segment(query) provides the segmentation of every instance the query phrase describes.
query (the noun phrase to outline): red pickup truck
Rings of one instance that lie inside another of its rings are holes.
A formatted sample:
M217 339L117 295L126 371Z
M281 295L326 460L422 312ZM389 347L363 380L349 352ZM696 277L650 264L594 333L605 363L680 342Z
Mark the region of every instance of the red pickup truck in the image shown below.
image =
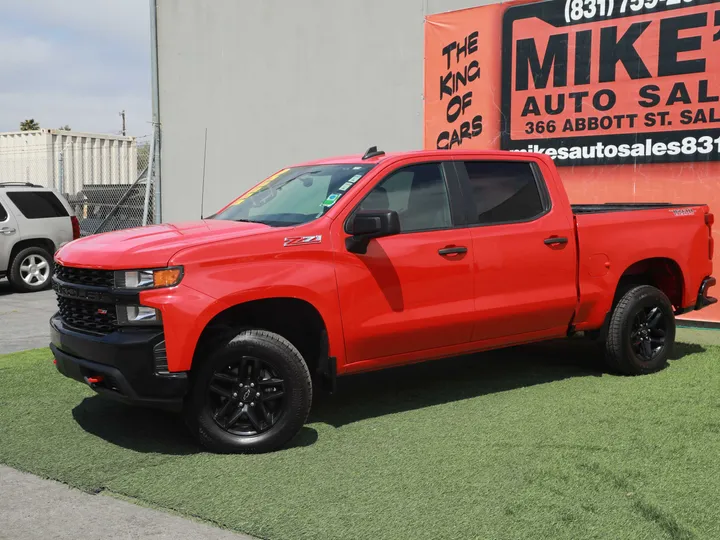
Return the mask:
M192 432L206 447L219 452L259 452L280 448L300 430L310 410L314 385L333 387L337 376L588 332L604 345L610 369L626 375L647 374L664 368L675 337L675 316L717 302L707 294L712 285L713 216L705 205L651 204L571 205L552 161L548 156L510 152L429 151L388 155L371 147L365 155L317 161L284 169L258 184L215 215L197 222L158 225L97 235L74 241L57 251L54 279L60 311L51 318L51 346L58 370L103 395L131 403L182 410Z

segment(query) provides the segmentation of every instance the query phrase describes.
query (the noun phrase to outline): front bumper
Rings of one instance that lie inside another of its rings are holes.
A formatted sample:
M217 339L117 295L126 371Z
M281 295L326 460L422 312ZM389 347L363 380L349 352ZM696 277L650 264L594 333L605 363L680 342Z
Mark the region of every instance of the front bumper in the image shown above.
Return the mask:
M161 329L124 328L105 335L96 335L77 331L65 325L59 316L55 315L50 319L51 349L55 358L58 371L65 376L87 384L99 394L130 404L178 410L182 407L183 399L188 389L187 373L167 373L163 368L164 335Z

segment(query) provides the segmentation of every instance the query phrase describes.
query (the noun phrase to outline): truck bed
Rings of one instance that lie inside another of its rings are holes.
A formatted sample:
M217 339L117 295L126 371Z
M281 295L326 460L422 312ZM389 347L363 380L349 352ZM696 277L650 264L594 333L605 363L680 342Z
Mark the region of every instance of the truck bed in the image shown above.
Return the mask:
M683 204L661 203L605 203L603 204L579 204L571 205L573 214L591 214L615 212L623 212L643 210L682 208L701 206L701 204Z

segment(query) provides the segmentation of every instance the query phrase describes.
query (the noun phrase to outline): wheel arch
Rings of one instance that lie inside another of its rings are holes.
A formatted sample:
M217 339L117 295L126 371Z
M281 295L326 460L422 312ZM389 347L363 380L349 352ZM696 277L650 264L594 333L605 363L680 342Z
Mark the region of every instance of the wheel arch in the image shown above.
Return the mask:
M9 259L9 267L11 267L18 253L27 248L36 247L46 250L49 254L51 260L48 262L53 262L53 256L56 250L54 242L47 238L31 238L21 240L14 244Z
M685 291L685 280L681 267L674 259L667 257L653 257L637 261L627 267L618 280L615 290L613 301L613 308L628 288L641 285L650 285L662 291L670 300L675 310L681 310Z
M208 353L214 349L216 343L231 339L241 328L254 328L266 330L282 336L295 346L304 358L311 373L315 373L323 366L329 350L328 329L325 320L317 307L307 300L294 297L273 297L249 300L226 307L215 314L203 328L195 348L192 359L192 367L201 363Z

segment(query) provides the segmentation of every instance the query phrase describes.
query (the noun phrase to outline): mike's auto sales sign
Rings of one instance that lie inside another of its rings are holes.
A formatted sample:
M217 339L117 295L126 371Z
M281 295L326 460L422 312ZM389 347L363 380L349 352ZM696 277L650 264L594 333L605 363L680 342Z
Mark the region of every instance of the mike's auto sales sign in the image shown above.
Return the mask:
M439 29L433 27L433 17L428 17L427 71L433 71L438 59L446 60L440 79L426 80L426 98L429 105L443 101L454 104L444 110L446 129L426 134L426 142L437 148L484 147L482 143L498 135L501 149L541 152L551 155L559 166L570 165L716 160L720 155L720 86L715 78L720 71L720 4L695 0L556 0L485 7L437 16L446 18L455 15L463 25L461 41L454 34L431 50L429 46ZM500 109L499 125L489 125L485 118L488 108ZM472 87L477 80L477 87L492 91L491 105L487 95L478 98ZM501 31L501 39L481 31L494 23ZM496 61L488 56L501 56L500 71L492 70ZM474 19L479 29L474 31L469 21ZM482 138L481 130L491 132Z

